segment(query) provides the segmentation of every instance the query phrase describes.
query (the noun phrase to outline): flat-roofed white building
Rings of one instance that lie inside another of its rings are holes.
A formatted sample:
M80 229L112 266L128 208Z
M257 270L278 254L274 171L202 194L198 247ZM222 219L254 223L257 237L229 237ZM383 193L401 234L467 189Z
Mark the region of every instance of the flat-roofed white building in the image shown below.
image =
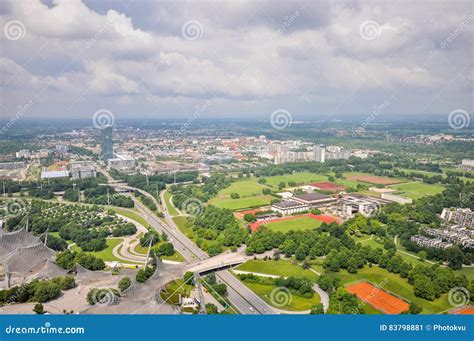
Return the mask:
M291 200L286 200L279 202L272 205L271 208L273 211L281 213L283 215L289 215L309 210L310 206L297 201Z

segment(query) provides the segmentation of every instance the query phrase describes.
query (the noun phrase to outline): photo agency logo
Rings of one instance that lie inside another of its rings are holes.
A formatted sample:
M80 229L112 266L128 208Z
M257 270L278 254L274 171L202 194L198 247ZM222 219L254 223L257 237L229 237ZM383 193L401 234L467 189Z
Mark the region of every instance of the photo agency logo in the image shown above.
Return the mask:
M292 116L289 111L288 111L284 109L278 109L271 114L270 120L271 126L275 129L280 130L285 129L290 127L293 122L293 120Z
M288 288L284 287L278 287L274 289L273 289L271 293L270 294L270 299L273 305L278 307L282 307L287 306L291 303L293 298L291 292Z
M191 198L184 201L181 206L182 211L186 214L194 216L198 216L204 213L204 207L203 202L196 198Z
M13 21L8 21L4 26L4 34L7 39L13 41L19 40L25 37L26 33L26 29L24 25L21 21L17 20L11 20Z
M199 39L203 37L204 33L204 29L202 25L199 21L195 20L189 20L182 25L182 36L187 40L191 41Z
M25 212L27 211L27 206L26 202L20 199L9 199L6 201L5 208L5 212L7 217L12 218L17 217L21 215Z
M380 26L376 21L372 20L367 20L360 25L359 29L361 37L365 40L370 41L374 40L380 37L381 33L382 30Z
M97 111L93 114L92 122L93 121L94 128L101 130L106 129L113 126L115 121L115 118L112 112L106 109L101 109Z
M470 299L470 293L468 289L464 287L453 287L448 293L448 301L451 306L456 307L460 307L468 304Z
M456 109L452 111L451 111L448 116L448 123L451 128L455 130L460 130L469 127L470 123L470 115L464 110L460 109Z

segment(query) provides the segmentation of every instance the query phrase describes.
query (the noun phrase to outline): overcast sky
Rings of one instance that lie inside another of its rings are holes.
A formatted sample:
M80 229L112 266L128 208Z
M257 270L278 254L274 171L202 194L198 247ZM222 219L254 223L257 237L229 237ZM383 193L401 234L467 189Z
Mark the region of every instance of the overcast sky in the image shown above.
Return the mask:
M2 0L0 4L1 44L0 66L1 98L0 115L6 119L19 114L26 117L56 117L89 118L99 109L109 109L118 119L129 117L159 118L214 117L268 117L277 109L287 110L296 118L307 116L322 119L344 115L368 116L376 111L377 120L395 114L448 113L458 108L473 113L473 84L474 18L473 1L332 1L223 1L201 2L126 0Z

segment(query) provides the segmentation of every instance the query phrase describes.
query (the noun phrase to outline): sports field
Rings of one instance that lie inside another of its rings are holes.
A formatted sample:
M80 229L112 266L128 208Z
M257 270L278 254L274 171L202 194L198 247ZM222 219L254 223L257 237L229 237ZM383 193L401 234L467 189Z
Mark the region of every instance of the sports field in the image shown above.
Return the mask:
M409 284L407 279L401 278L399 275L391 273L384 269L374 266L370 268L366 266L362 269L358 270L358 274L351 274L344 270L342 270L336 275L341 281L341 285L349 285L359 281L367 281L373 283L378 286L383 288L389 292L393 293L407 301L412 302L423 308L422 314L434 314L446 311L452 308L447 298L447 294L443 294L438 298L432 301L431 301L415 296L413 286Z
M445 188L444 186L436 184L428 184L421 182L408 182L410 183L399 184L393 185L389 187L400 191L400 195L408 197L412 199L418 199L427 196L435 195L441 193Z
M307 214L296 216L292 216L264 221L260 221L250 224L250 228L254 231L258 229L262 224L269 228L275 231L286 232L292 230L294 231L310 229L319 227L323 222L329 223L338 221L337 218L329 216L323 215L316 215L309 213L311 214Z
M271 201L274 197L267 195L260 195L253 197L247 197L236 199L232 199L230 198L226 199L217 197L212 199L209 203L217 207L222 208L226 208L232 210L236 210L262 206L269 205Z
M301 173L296 173L278 176L265 177L266 181L266 184L272 187L278 188L278 185L283 181L287 187L289 181L293 181L300 185L306 184L314 182L318 182L327 181L327 176L308 172L299 172ZM259 178L255 178L254 181L257 182Z
M455 311L449 313L455 314L466 315L474 315L474 307L470 306L466 306L461 308L455 310Z
M369 174L353 172L351 173L345 173L344 175L348 181L353 181L366 183L378 185L385 185L396 184L401 183L406 181L402 179L400 179L387 177L377 176Z
M351 293L356 294L359 299L371 305L375 308L387 314L399 314L409 309L409 304L402 300L367 282L362 282L349 285L345 288Z

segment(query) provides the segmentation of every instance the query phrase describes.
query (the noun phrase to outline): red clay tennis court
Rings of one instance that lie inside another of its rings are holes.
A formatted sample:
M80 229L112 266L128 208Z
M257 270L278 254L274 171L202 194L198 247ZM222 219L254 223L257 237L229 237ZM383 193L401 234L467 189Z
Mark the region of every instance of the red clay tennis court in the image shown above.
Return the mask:
M369 304L374 307L374 308L387 314L399 314L409 309L409 304L406 302L396 297L369 283L365 282L361 282L359 283L353 284L346 287L348 291L354 294L361 300Z
M342 220L338 218L332 216L324 215L317 215L310 213L306 214L304 214L295 216L291 216L263 221L259 221L250 224L251 231L254 232L262 225L263 225L274 222L297 219L303 217L309 217L329 224L330 223L335 222L339 224L342 223Z
M345 186L334 184L336 183L328 182L319 182L315 183L312 183L309 185L317 188L321 190L327 191L338 192L343 191L347 188Z
M474 315L474 307L463 307L459 309L458 309L454 312L453 312L454 314L467 315Z

